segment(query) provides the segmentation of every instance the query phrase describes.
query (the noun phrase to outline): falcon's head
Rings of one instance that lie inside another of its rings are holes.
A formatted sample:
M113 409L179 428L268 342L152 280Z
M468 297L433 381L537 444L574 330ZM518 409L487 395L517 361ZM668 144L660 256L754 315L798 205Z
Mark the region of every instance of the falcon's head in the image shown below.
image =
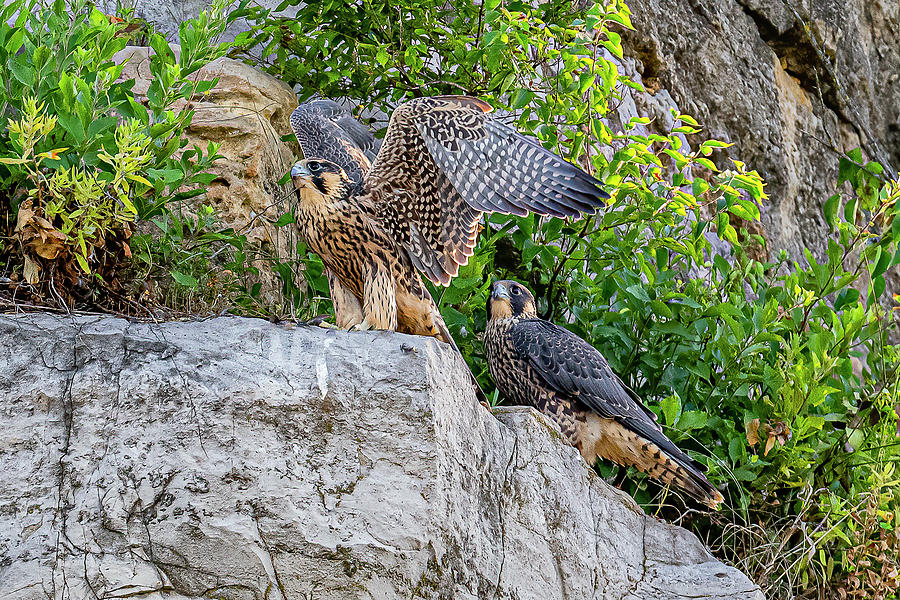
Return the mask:
M487 304L487 314L488 320L499 320L511 318L537 318L535 301L531 292L521 284L510 280L494 281L491 287L491 292Z
M343 169L333 162L322 159L308 159L297 162L291 169L291 177L295 188L303 200L306 197L315 201L335 200L343 197L349 186L349 180Z

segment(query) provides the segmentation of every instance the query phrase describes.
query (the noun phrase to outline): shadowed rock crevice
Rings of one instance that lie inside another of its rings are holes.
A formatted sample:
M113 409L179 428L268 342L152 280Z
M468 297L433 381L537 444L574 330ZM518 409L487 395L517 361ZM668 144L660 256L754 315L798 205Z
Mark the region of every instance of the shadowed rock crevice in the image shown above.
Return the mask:
M833 111L846 122L850 122L841 108L837 95L838 84L835 79L831 64L823 62L824 52L816 47L817 42L821 48L821 42L813 41L813 34L805 29L802 21L794 20L789 28L780 30L763 14L747 4L739 2L744 13L752 19L758 29L760 37L774 52L782 64L782 68L799 82L802 88L815 97L821 98L826 108Z
M640 599L680 597L758 599L762 595L743 574L716 561L692 534L644 515L629 497L605 484L539 415L527 408L502 408L491 414L472 398L464 365L456 354L432 339L388 333L349 333L280 326L252 319L222 318L196 323L130 324L115 318L0 315L0 372L17 376L0 394L0 409L7 423L0 438L0 576L9 600L134 597L174 600L202 597L255 600L393 598L526 600L579 598Z

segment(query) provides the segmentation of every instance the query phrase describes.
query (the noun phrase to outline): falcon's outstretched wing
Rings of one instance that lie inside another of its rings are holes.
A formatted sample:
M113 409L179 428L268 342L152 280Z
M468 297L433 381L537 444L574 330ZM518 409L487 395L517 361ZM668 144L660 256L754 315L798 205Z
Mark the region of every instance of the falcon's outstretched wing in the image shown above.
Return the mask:
M312 100L302 104L291 113L290 122L305 158L316 158L328 160L342 167L352 182L361 183L375 156L376 140L369 130L355 119L345 108L330 100Z
M510 332L514 347L520 356L524 357L548 387L580 402L604 418L610 418L649 441L655 444L678 462L703 472L707 471L706 466L689 457L663 434L654 414L644 405L639 397L614 373L601 353L573 333L552 323L538 319L524 319L512 326Z
M415 265L435 283L447 284L473 252L481 212L498 212L521 215L531 212L558 217L576 216L583 212L591 214L609 197L596 179L506 125L489 118L490 105L478 99L464 96L441 96L416 99L403 104L394 111L382 146L365 181L367 191L373 192L386 227L394 238L407 248Z

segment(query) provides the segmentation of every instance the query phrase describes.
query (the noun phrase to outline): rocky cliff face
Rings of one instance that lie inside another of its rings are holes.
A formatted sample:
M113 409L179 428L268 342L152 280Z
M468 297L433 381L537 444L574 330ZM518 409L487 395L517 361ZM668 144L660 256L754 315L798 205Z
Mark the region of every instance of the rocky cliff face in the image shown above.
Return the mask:
M839 154L862 146L868 158L882 161L894 174L900 165L900 4L893 0L730 0L696 1L628 0L636 30L625 37L628 55L637 62L628 65L642 80L650 93L636 97L637 111L643 115L661 114L657 124L666 127L662 110L674 104L698 118L708 130L699 135L735 143L727 152L760 172L768 184L769 202L763 213L763 229L772 249L786 249L799 259L805 246L821 256L828 231L822 213L823 202L835 192ZM728 162L724 152L715 157L723 168Z
M396 598L604 599L697 598L758 599L762 594L743 574L714 560L692 534L644 515L631 499L600 480L539 416L527 409L500 409L493 416L472 398L460 358L435 340L389 333L341 333L230 317L190 323L136 324L112 317L0 316L0 566L3 597L12 600L59 598L391 599Z

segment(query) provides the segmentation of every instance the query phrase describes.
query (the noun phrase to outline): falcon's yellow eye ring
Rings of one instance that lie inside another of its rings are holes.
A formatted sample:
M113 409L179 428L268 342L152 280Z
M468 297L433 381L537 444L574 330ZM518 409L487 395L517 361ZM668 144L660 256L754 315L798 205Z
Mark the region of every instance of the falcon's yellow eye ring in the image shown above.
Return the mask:
M322 166L319 162L315 161L309 161L306 166L311 173L316 173L322 170Z
M520 295L521 291L520 288L516 287L512 287L511 292L514 295Z

